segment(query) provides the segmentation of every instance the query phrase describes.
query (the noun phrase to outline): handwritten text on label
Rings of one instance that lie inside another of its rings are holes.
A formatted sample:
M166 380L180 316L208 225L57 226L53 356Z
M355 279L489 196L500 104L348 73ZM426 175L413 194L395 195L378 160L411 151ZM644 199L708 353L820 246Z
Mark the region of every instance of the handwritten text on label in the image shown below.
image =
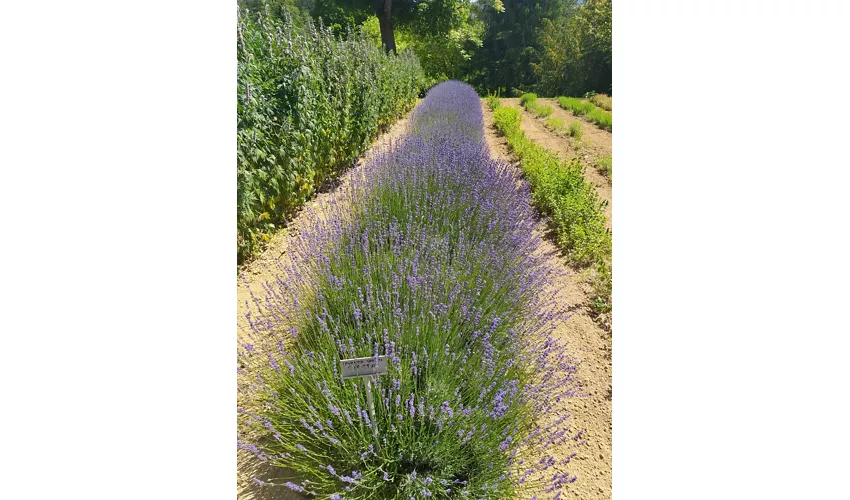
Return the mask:
M341 360L342 370L341 378L345 379L376 375L387 374L387 356L378 356L377 358L373 357L345 359Z

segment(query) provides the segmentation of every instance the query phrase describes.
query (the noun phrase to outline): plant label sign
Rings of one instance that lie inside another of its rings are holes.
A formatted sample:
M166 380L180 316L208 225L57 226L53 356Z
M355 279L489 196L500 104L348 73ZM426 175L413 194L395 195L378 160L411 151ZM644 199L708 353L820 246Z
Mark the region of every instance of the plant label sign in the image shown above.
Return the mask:
M387 356L380 356L376 357L372 357L345 359L340 360L342 367L342 373L341 377L343 380L352 378L365 377L375 375L382 375L387 373Z

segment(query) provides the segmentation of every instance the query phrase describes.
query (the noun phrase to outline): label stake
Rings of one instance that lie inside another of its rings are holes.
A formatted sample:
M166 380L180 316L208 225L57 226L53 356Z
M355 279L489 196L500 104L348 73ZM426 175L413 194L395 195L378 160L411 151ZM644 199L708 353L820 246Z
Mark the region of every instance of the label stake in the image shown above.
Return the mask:
M342 369L341 378L343 380L353 378L365 378L365 388L372 434L374 439L377 452L381 451L372 393L371 377L374 375L383 375L387 373L387 356L378 356L374 357L345 359L341 360Z

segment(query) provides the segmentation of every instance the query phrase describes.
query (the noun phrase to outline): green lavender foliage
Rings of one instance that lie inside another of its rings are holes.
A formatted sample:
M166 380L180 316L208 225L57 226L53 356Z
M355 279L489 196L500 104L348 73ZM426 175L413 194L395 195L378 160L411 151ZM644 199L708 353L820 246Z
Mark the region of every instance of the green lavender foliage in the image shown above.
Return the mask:
M237 256L240 263L257 251L273 232L323 184L334 179L360 155L381 130L412 108L426 81L415 54L386 55L359 32L336 37L330 29L307 21L304 26L295 26L288 17L282 20L262 12L258 15L242 10L238 19L237 104Z
M592 102L584 101L578 98L570 97L558 97L557 100L560 106L566 110L570 111L578 116L584 116L590 121L594 123L601 128L612 131L612 114L594 105Z
M586 115L596 107L592 103L584 101L578 98L570 97L558 97L557 100L561 107L572 112L578 116L582 116Z
M527 104L526 108L537 117L541 118L545 118L551 115L553 111L552 107L546 105L540 104L535 101L535 102Z
M583 130L580 122L574 120L569 126L568 132L570 136L574 137L579 140L583 134Z
M526 106L527 103L536 102L537 98L537 95L533 93L524 93L520 98L520 105L525 106Z
M520 100L520 104L526 108L530 112L539 118L547 118L552 114L553 110L550 106L538 103L536 94L532 93L526 93L521 96Z
M558 490L576 478L567 471L555 471L554 447L571 449L581 438L566 414L551 419L563 399L577 395L573 377L576 367L562 343L550 335L556 323L567 316L567 309L555 300L564 275L536 252L540 244L527 190L519 186L509 165L491 159L483 141L482 107L472 87L456 82L446 82L432 89L410 119L408 133L353 174L342 199L328 207L328 212L308 219L277 275L247 316L252 330L239 349L239 447L272 467L296 472L290 483L263 475L254 479L269 489L302 491L317 499L484 499L529 498L525 490ZM364 380L340 379L339 359L388 355L386 376L373 377L367 390ZM375 398L369 413L367 394Z
M559 134L563 133L566 128L565 124L562 120L552 117L548 117L545 122L547 127Z

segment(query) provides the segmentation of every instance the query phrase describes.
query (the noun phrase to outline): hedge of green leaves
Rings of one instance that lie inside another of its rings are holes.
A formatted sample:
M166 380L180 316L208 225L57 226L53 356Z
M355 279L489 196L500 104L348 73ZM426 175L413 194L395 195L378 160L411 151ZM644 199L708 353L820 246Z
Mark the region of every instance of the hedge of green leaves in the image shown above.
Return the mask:
M386 55L359 33L349 33L344 37L335 37L330 29L309 22L303 27L295 27L290 20L280 21L265 14L249 13L242 11L238 21L237 125L237 253L239 263L257 250L278 226L325 182L335 178L359 156L381 130L412 107L424 84L424 75L415 54Z

